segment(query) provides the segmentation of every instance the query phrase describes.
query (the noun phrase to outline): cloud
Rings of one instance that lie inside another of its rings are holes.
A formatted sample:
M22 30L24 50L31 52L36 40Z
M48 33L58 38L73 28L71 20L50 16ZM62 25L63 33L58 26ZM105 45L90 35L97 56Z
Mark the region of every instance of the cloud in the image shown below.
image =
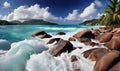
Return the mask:
M95 5L96 4L92 3L87 7L86 7L82 13L80 14L80 18L85 19L93 17L96 13L97 9L96 10Z
M36 19L41 19L49 21L51 20L55 20L57 18L55 17L49 12L48 13L49 7L44 8L40 8L40 5L36 4L34 5L29 7L27 6L21 6L15 9L14 10L14 11L9 14L5 16L4 17L3 19L10 21L14 20L25 21L23 20Z
M73 12L68 14L68 16L64 19L69 20L78 20L79 18L79 14L78 10L73 10Z
M88 19L92 19L96 13L97 9L95 8L95 4L93 3L92 2L89 6L84 9L82 13L79 13L78 10L73 10L73 12L68 14L68 16L64 18L67 20L74 20L75 21L76 19L76 21L80 20L78 21L83 21Z
M9 2L5 1L3 4L3 8L9 8L11 5Z
M97 0L94 1L94 2L98 7L102 7L103 5L101 1Z
M96 18L98 19L102 16L107 14L105 13L98 13Z
M49 7L41 8L40 5L36 4L28 7L29 6L19 6L18 8L14 9L14 11L9 14L4 16L0 15L0 19L11 21L16 20L23 21L33 19L40 19L51 22L58 23L63 24L61 25L65 24L69 24L67 25L72 24L80 24L78 23L82 22L86 20L89 20L95 18L95 17L97 10L95 7L96 5L94 2L92 3L83 10L83 12L79 13L80 12L76 9L72 11L72 12L68 14L69 15L63 18L64 17L57 17L53 15L49 12Z
M0 15L0 19L2 19L2 15Z

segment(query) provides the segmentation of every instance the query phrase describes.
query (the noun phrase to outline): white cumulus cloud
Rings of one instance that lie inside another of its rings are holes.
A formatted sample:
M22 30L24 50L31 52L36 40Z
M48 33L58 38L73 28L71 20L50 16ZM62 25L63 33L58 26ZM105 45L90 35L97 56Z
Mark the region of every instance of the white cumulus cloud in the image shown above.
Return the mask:
M82 21L89 19L92 19L96 13L97 9L95 8L95 4L93 3L92 2L89 6L84 9L82 13L79 13L78 10L73 10L73 12L68 14L68 16L64 19L69 20L76 20L79 21L77 20Z
M0 15L0 19L5 20L11 21L16 20L23 21L33 19L40 19L51 22L58 23L63 24L61 25L65 24L69 24L67 25L72 24L80 24L78 23L82 22L86 20L89 20L97 17L94 16L97 14L97 10L95 6L96 6L96 3L94 2L92 3L83 10L83 12L79 13L80 12L76 9L72 11L72 12L67 15L69 16L63 17L57 17L50 13L49 11L49 7L41 8L40 5L37 4L29 6L19 6L18 8L14 9L14 11L10 13L9 14L4 16Z
M94 1L94 2L98 7L102 7L103 5L101 1L97 0Z
M43 8L39 8L41 7L37 4L34 5L29 7L27 6L21 6L13 10L15 11L12 12L6 16L5 15L3 19L10 21L14 20L25 21L23 20L36 19L40 19L47 20L47 21L56 19L56 17L54 17L49 11L48 13L49 7Z
M3 4L3 8L7 8L11 6L12 5L8 2L6 0Z
M85 19L93 17L96 13L97 9L96 10L95 5L96 4L92 3L87 7L86 7L82 13L80 14L80 18Z
M79 14L78 10L73 10L73 12L68 14L68 16L64 19L69 20L75 20L79 19Z

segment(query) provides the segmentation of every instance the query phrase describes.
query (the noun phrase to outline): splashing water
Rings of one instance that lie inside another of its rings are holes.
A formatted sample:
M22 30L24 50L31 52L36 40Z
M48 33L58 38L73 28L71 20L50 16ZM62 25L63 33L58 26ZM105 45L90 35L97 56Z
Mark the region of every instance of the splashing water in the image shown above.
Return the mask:
M35 31L41 29L45 31L53 36L52 38L58 37L62 38L66 40L70 37L75 33L81 30L88 28L92 28L94 27L90 27L82 26L81 27L75 26L71 27L71 26L66 27L60 26L32 26L28 26L27 25L25 30L25 26L18 26L17 25L17 30L15 27L15 26L0 26L1 27L0 31L1 37L2 35L0 42L0 71L74 71L74 69L79 68L80 68L81 71L93 71L93 66L96 63L84 58L82 54L82 52L91 48L96 48L98 47L93 47L84 45L84 44L77 41L73 41L70 43L72 43L74 47L83 47L82 49L78 49L78 48L74 50L70 53L63 53L59 56L55 57L51 55L48 53L48 49L52 47L54 43L51 45L47 45L46 42L50 39L40 39L39 37L31 38L30 35ZM78 61L76 62L71 62L70 60L72 55L76 55L78 59ZM57 32L58 32L61 31L66 32L66 35L60 36L53 35ZM10 34L11 35L7 37L8 34ZM10 30L11 27L14 29ZM3 30L5 31L3 33L2 30ZM3 39L7 39L8 40L3 40ZM6 50L8 51L4 51L4 49ZM3 29L7 29L5 30ZM19 30L18 28L19 27ZM16 34L15 32L16 31ZM24 39L26 40L23 40Z

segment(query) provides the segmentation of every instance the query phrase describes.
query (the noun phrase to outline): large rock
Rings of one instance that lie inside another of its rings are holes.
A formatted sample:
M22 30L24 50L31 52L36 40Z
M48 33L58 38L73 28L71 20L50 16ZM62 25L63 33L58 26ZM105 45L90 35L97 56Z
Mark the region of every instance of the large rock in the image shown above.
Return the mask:
M120 28L114 28L112 31L112 33L119 34L120 34Z
M46 38L51 38L52 36L48 34L44 34L43 36L42 34L40 38L43 38L41 39Z
M96 61L101 55L109 51L108 49L104 48L99 48L94 50L90 53L89 58L90 59L93 61Z
M56 35L63 35L67 34L63 32L60 32L56 33Z
M91 39L89 38L85 38L81 37L83 38L78 39L79 41L84 43L85 42L91 42Z
M63 39L59 40L59 42L54 45L49 51L50 54L56 56L60 55L62 52L68 52L68 53L72 51L73 50L73 46L69 41L61 40Z
M87 58L88 58L93 61L96 61L97 59L98 58L103 54L109 51L108 49L104 48L96 48L88 50L84 52L82 53L84 53L84 57Z
M106 45L109 49L114 50L119 50L120 52L120 37L118 37L114 36L110 41L105 44L105 47Z
M90 49L83 52L83 56L86 58L88 58L91 52L99 48L92 48L94 49Z
M74 35L73 36L73 37L78 38L84 37L87 38L93 38L93 34L92 34L91 30L84 30L82 31L81 31L77 33Z
M51 44L56 41L58 42L61 38L54 38L50 39L47 43L47 44Z
M78 40L86 45L95 46L100 45L97 43L92 42L90 38L83 38L83 37L79 39Z
M115 50L111 51L107 53L106 53L98 59L94 67L94 71L110 71L108 70L114 66L114 65L120 61L120 52Z
M32 38L33 37L41 35L48 34L44 31L40 31L42 30L38 31L32 34Z
M73 37L71 37L67 40L71 41L75 41L77 40Z
M120 71L120 62L118 63L112 67L109 71Z
M98 39L99 41L100 42L102 43L107 42L112 39L113 35L113 34L109 32L107 33L102 34Z

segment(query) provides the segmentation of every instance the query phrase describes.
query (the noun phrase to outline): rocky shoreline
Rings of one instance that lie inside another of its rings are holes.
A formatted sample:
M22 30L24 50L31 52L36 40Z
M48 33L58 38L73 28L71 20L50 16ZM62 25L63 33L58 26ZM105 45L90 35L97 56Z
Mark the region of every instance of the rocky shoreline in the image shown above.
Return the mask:
M48 38L49 38L49 41L45 43L48 44L50 44L55 43L53 47L48 50L48 52L52 55L56 57L56 56L60 56L62 53L66 52L70 53L71 52L77 48L81 49L80 50L84 47L77 47L75 48L71 42L78 41L85 44L87 46L92 46L92 47L96 46L101 47L99 48L92 48L88 50L86 50L83 52L82 53L84 57L84 58L88 59L92 61L95 61L94 71L120 71L120 27L114 27L108 26L106 27L102 27L98 29L88 29L75 33L77 34L72 34L74 35L68 38L70 39L66 40L62 39L64 38L50 38L53 36L49 34L44 31L39 31L32 34L32 37L40 36L41 39ZM70 60L71 62L72 64L73 62L74 71L84 71L80 69L82 68L75 66L78 64L75 64L79 59L76 55L72 55ZM61 36L67 34L63 32L59 32L55 34ZM99 41L97 42L93 42L93 40L95 41ZM100 46L104 46L104 48L101 48L102 47Z

